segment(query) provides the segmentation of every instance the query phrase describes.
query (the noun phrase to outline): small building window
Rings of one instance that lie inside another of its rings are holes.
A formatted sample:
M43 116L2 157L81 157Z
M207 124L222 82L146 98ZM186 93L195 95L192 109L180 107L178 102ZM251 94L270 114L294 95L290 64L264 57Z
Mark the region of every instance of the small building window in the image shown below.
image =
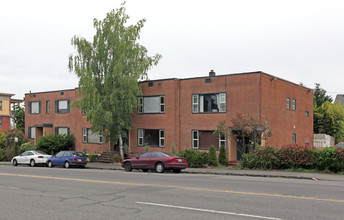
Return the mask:
M144 145L155 147L164 147L165 143L165 130L163 129L138 129L138 145L141 146L146 146Z
M152 96L148 97L139 97L138 100L138 113L164 113L165 111L165 97L163 96Z
M206 78L205 81L205 83L211 83L211 81L212 83L211 78Z
M0 117L0 127L2 127L2 117Z
M50 114L50 101L48 101L50 100L46 101L46 114Z
M2 111L2 101L0 101L0 111Z
M309 111L307 109L305 112L305 116L308 117L309 117Z
M41 102L39 101L35 101L33 102L29 102L29 109L28 107L29 114L40 114L41 112Z
M192 133L192 148L197 149L210 149L211 144L212 145L214 146L216 150L219 150L220 146L222 146L222 145L226 147L226 136L224 135L216 136L212 133L214 133L214 131L200 130L193 130Z
M295 111L296 111L296 99L293 99L292 102L292 110Z
M287 110L290 110L291 104L291 100L288 96L287 98L287 103L286 104Z
M99 144L97 143L101 144L103 143L103 139L102 135L100 135L96 132L91 132L93 131L89 128L82 128L82 139L83 143L90 143Z
M148 85L149 87L153 87L154 83L153 85L153 82L149 82Z
M296 144L296 133L292 133L292 144Z
M58 135L66 135L70 134L70 128L68 127L55 127L55 134Z
M195 113L209 113L226 112L226 93L216 93L212 94L196 94L192 95L192 112Z
M56 100L55 103L55 112L58 113L66 113L70 112L70 101L68 100Z
M35 127L28 127L28 138L33 139L35 138Z

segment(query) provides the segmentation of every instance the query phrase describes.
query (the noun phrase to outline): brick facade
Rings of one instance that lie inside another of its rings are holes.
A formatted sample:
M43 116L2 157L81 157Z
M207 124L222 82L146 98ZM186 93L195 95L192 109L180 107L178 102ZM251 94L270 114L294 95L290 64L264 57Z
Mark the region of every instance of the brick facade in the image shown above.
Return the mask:
M298 145L313 144L313 94L312 90L262 72L246 73L184 79L170 79L149 81L141 83L143 93L141 113L133 113L131 123L132 128L129 134L129 147L133 156L145 151L144 146L148 143L153 143L150 150L171 152L171 148L174 144L177 152L197 145L199 150L207 150L209 146L203 147L211 143L219 147L219 140L209 135L215 130L218 123L225 120L231 128L231 119L238 113L255 115L262 120L268 121L272 129L272 136L263 143L278 147L287 144L291 144L294 140ZM41 114L30 114L26 107L26 129L36 127L35 140L42 134L54 133L55 127L68 127L75 137L76 149L81 150L86 148L88 153L93 152L99 152L114 149L106 144L87 144L82 141L82 128L91 128L90 124L86 122L86 116L82 115L79 109L71 108L69 113L60 114L55 112L55 101L68 99L71 103L78 98L78 89L38 93L25 95L26 106L33 101L41 101ZM227 152L230 160L238 160L236 132L232 131L231 135L225 140ZM195 96L198 103L199 112L192 112L196 105L192 103ZM46 114L46 100L50 101L50 114ZM215 106L206 105L212 98ZM290 98L290 109L287 109L287 98ZM225 101L224 105L219 109L220 104ZM295 103L295 111L291 106ZM64 92L63 97L60 92Z
M11 110L11 97L15 95L14 94L2 93L0 93L0 131L4 132L5 131L10 129Z

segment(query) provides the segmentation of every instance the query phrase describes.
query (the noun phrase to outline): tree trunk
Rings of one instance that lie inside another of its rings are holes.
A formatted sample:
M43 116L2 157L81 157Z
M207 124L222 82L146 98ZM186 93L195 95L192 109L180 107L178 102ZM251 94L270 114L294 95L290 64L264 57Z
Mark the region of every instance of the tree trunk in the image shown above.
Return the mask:
M121 159L124 160L123 144L122 136L121 134L119 137L119 146Z

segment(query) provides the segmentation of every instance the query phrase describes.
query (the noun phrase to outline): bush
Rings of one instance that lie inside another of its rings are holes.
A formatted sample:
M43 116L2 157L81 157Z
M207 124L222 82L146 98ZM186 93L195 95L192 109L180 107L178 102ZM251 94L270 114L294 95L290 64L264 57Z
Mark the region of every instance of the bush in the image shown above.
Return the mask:
M327 171L336 172L344 171L344 149L343 147L339 148L335 147L328 147L321 150L316 151L317 159L315 163L315 169Z
M175 155L186 158L188 162L188 166L194 168L200 167L204 167L208 162L208 154L207 152L203 152L193 149L187 149L183 151L181 151L177 154Z
M36 150L36 146L35 148L31 142L27 142L27 143L22 144L19 149L20 152L18 153L21 153L25 151L32 150Z
M288 145L282 146L283 147L279 149L279 155L282 169L283 168L292 168L296 169L300 168L309 169L313 168L315 157L313 149L313 147L309 146Z
M253 153L249 153L247 154L243 154L239 166L242 169L257 169L261 168L260 165L259 156Z
M229 164L229 163L226 152L225 147L224 145L221 145L220 150L219 156L218 158L219 164L226 166L230 165Z
M89 162L91 162L91 163L96 161L96 160L98 156L97 154L91 153L92 154L88 154Z
M70 150L74 149L74 136L72 135L50 135L45 137L43 136L41 137L36 146L37 150L39 150L47 153L53 155L62 150Z
M218 162L215 149L214 145L211 145L209 150L208 157L208 165L213 166L218 166Z
M115 154L114 153L113 158L114 163L120 163L121 161L121 156L119 154Z
M0 131L0 149L5 149L6 145L6 137L5 133L4 133Z
M6 161L7 160L6 153L4 149L0 148L0 161Z
M9 161L12 157L19 155L19 149L22 144L27 142L27 140L23 132L17 129L13 129L15 130L8 131L6 137L6 147L5 152L6 150L6 156ZM18 141L16 143L15 141L16 137Z

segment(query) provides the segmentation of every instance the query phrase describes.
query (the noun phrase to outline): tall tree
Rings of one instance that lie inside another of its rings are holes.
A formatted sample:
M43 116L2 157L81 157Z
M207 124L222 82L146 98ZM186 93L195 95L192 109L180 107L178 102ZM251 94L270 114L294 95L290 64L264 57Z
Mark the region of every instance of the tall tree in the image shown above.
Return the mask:
M94 28L97 30L91 43L84 38L76 36L72 37L72 45L77 49L77 53L69 56L69 70L77 75L79 79L79 93L83 99L74 104L87 112L87 120L92 123L92 131L104 135L106 142L115 143L119 141L121 157L124 159L121 134L125 130L130 130L130 119L133 112L137 107L137 97L142 94L138 81L148 79L147 72L152 66L157 65L162 56L159 53L151 57L147 55L148 51L145 47L139 44L140 34L146 20L142 19L133 25L126 26L129 17L125 12L125 3L122 3L120 8L109 12L104 20L100 20L94 19Z
M327 95L326 94L326 90L325 90L321 88L319 83L316 83L315 86L314 93L313 91L314 97L314 101L316 105L317 106L319 107L320 106L325 102L327 101L332 102L333 100L331 96Z
M12 112L13 110L13 121L15 122L16 126L16 128L23 132L25 135L25 110L23 106L22 108L19 104L17 105L13 105Z

